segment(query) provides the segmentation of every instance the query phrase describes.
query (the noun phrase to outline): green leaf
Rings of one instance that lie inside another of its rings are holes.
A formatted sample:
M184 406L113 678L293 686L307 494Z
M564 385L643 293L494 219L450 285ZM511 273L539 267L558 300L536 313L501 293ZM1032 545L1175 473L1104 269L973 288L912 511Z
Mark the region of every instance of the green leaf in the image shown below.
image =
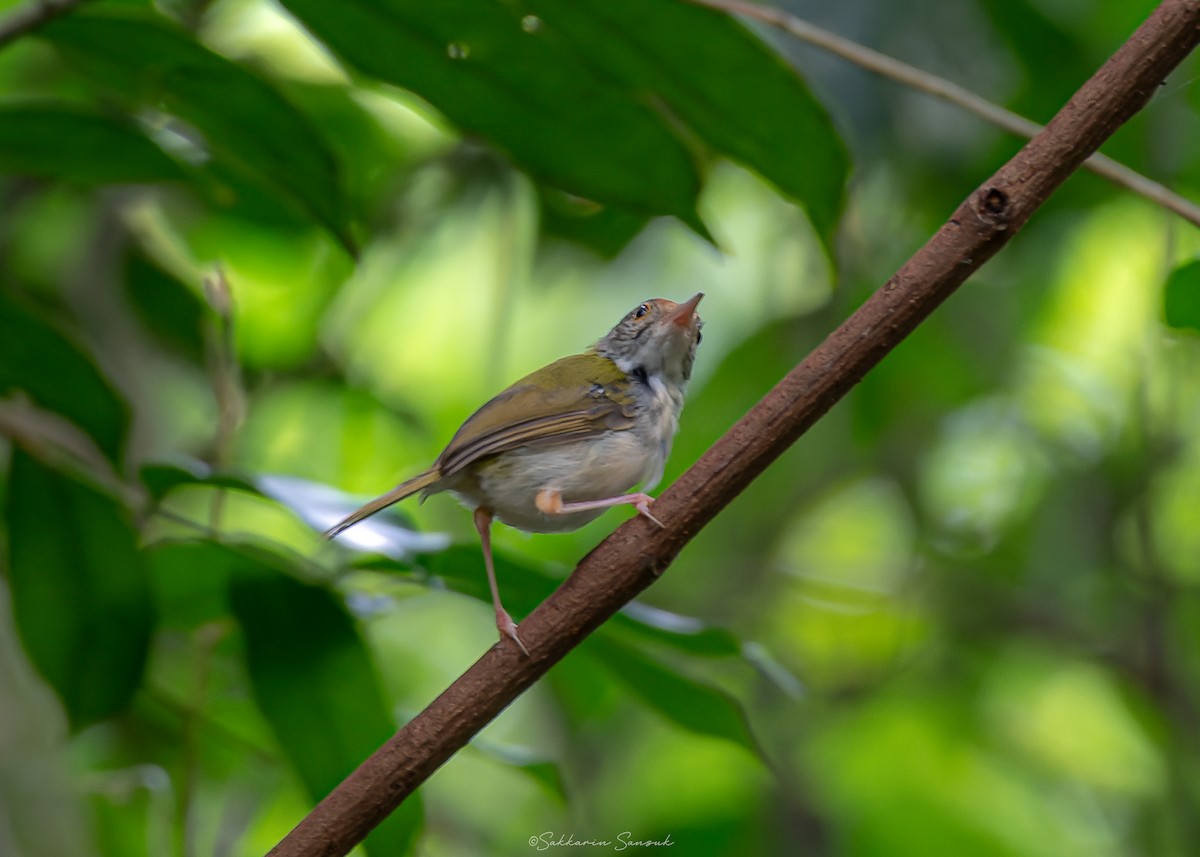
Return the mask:
M177 116L203 134L205 145L220 159L235 166L261 186L306 212L353 252L354 244L346 224L336 162L322 139L304 115L256 75L199 45L185 32L157 18L128 14L114 15L90 11L56 18L37 32L46 39L90 79L133 106L149 107Z
M542 212L542 227L545 232L588 247L608 259L613 259L641 230L650 219L647 215L630 212L611 206L605 206L541 185L538 187Z
M341 185L353 211L378 213L395 205L398 186L415 165L424 162L428 156L428 149L416 144L394 128L386 126L365 104L361 89L347 84L318 84L289 80L281 84L283 94L321 128L335 128L337 133L329 136L329 144L341 167Z
M1163 297L1164 315L1167 325L1173 328L1200 332L1200 260L1195 260L1172 271L1165 284Z
M87 184L136 183L182 180L185 175L180 166L128 122L96 114L65 105L9 105L0 107L0 173L20 174Z
M493 557L496 567L496 578L504 604L519 622L550 596L561 582L543 571L502 552L498 552ZM487 586L487 573L484 569L484 556L478 545L454 545L449 549L423 559L421 565L432 575L443 581L448 589L492 604L492 595ZM411 570L406 565L381 559L363 562L362 567L380 570Z
M741 645L735 636L726 630L710 626L695 618L672 613L635 602L613 617L598 633L603 635L622 634L622 640L631 638L666 645L689 654L705 657L731 657L741 655ZM494 556L498 584L505 605L518 621L531 612L555 591L563 581L537 566L505 552L496 552ZM453 591L473 597L489 604L491 599L479 546L457 545L423 559L421 565ZM358 568L391 573L413 574L413 565L373 555L353 565Z
M1032 3L1027 0L982 0L981 9L991 20L993 37L1012 51L1027 73L1013 81L1019 92L1009 108L1042 121L1054 114L1078 87L1081 75L1094 67L1093 58L1089 57L1078 35L1065 28L1038 3Z
M618 643L609 638L596 638L587 648L619 682L625 685L649 706L680 727L699 734L722 738L744 747L756 755L761 755L761 750L749 730L744 713L738 703L722 691L692 679L650 657L637 648Z
M33 663L58 694L76 731L124 709L141 683L154 618L147 565L126 512L115 500L49 469L18 449L12 455L5 514L9 546L9 577L18 632Z
M173 627L194 628L208 622L228 617L228 585L237 568L247 563L244 554L225 545L203 540L191 541L174 541L158 543L148 550L150 573L162 624Z
M0 291L0 394L21 389L41 406L59 413L86 431L105 454L115 461L119 459L129 419L126 405L84 352L53 324L10 294Z
M127 257L125 275L122 280L132 307L147 331L163 344L181 353L195 364L203 364L205 345L204 329L210 311L199 295L173 275L165 271L143 253L135 251Z
M210 466L202 461L180 457L177 461L167 462L150 462L142 465L139 471L139 477L153 499L160 500L172 489L185 485L202 485L239 490L265 497L253 482L234 474L214 472Z
M476 738L470 745L473 749L500 762L510 766L524 774L558 802L565 805L568 800L567 788L562 775L562 770L558 764L536 755L523 748L489 742L485 739Z
M564 37L581 60L600 69L633 100L644 99L660 105L671 121L681 122L709 149L751 168L805 207L818 232L829 240L841 209L849 165L848 154L827 112L785 60L728 15L676 0L528 0L528 7L540 17L546 37Z
M628 605L610 621L612 630L627 629L635 633L642 640L669 645L690 654L706 657L735 657L741 655L742 647L737 637L727 630L711 626L699 619L667 611L635 601Z
M393 734L394 727L367 652L353 622L338 598L328 590L295 581L276 563L247 561L232 579L230 589L231 605L244 634L248 669L257 702L314 799L322 798ZM365 840L370 853L389 856L409 853L421 826L421 803L413 795Z
M693 156L664 116L641 98L615 88L605 72L586 62L576 46L548 28L527 32L520 8L487 0L444 0L435 4L406 0L350 0L335 5L316 0L285 0L284 5L338 55L368 74L413 91L430 102L464 132L485 136L536 178L574 194L636 212L673 215L698 226L695 205L700 183Z
M434 5L407 0L359 0L334 6L313 0L287 0L285 5L336 52L363 71L421 94L462 130L486 137L542 182L593 202L596 210L575 218L549 207L547 224L554 232L586 242L610 254L650 215L672 213L706 236L694 209L700 184L694 164L710 152L744 163L804 205L819 232L828 239L841 209L848 168L847 153L826 111L782 58L731 17L674 0L582 0L570 3L531 0L524 4L501 4L486 0L448 0Z

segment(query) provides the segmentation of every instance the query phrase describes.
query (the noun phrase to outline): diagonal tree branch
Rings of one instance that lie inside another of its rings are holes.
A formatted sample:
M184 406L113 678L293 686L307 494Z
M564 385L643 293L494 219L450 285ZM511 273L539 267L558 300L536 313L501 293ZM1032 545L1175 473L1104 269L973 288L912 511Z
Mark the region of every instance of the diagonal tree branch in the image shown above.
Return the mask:
M959 85L821 28L791 13L747 0L688 0L695 4L756 20L777 28L801 40L831 53L880 76L957 106L1014 135L1030 139L1041 130L1042 126ZM1177 214L1195 225L1200 227L1200 206L1119 162L1096 152L1085 161L1084 166L1094 173Z
M997 253L1061 183L1118 127L1146 104L1163 79L1200 41L1200 0L1166 0L1032 141L965 200L928 243L744 417L656 501L655 511L666 525L661 531L639 518L628 521L587 556L564 584L520 625L529 658L507 643L497 644L324 799L271 853L274 857L345 854L461 747L590 633L654 581L692 537L987 260Z

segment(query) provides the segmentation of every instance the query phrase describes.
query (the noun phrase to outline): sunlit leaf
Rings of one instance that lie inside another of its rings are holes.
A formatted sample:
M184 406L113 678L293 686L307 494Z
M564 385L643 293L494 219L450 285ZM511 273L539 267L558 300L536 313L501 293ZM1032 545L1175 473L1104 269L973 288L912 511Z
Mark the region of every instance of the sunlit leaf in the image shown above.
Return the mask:
M327 589L300 583L272 563L247 561L230 581L231 604L245 639L247 664L256 699L284 750L315 800L323 797L393 734L394 727L365 646L343 604ZM421 802L413 797L382 822L365 841L369 853L389 856L409 853L422 824Z
M44 408L58 412L87 432L103 452L115 461L119 458L129 418L126 406L86 353L54 324L8 292L0 291L0 393L20 389Z
M90 184L159 182L184 179L181 167L130 123L66 105L22 105L0 106L0 172Z
M1171 328L1200 331L1200 260L1196 260L1175 269L1168 278L1164 288L1163 303L1166 322Z
M7 494L6 518L9 548L9 578L17 627L30 658L61 699L76 730L124 709L141 682L154 618L146 562L126 511L115 500L49 469L17 449L12 455Z
M352 250L354 244L348 232L335 159L306 117L259 77L203 47L187 34L160 18L88 12L59 17L37 31L90 79L130 105L167 111L193 126L205 137L203 143L212 153L301 208Z
M246 562L246 557L228 546L213 542L197 540L159 543L148 549L149 565L161 620L164 625L189 628L228 617L228 584L236 569Z
M339 545L361 551L381 554L403 562L416 555L431 554L446 549L450 543L449 537L442 533L425 533L417 531L393 507L367 519L344 531L336 538ZM364 498L355 497L326 484L291 476L263 474L256 477L255 484L263 494L287 506L311 527L323 533L361 505Z

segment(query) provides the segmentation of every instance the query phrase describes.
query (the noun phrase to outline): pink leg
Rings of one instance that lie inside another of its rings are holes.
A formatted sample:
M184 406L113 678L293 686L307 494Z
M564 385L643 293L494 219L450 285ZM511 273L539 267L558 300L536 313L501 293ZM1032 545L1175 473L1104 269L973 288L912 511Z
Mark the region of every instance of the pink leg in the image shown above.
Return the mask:
M560 490L553 488L544 488L536 495L535 503L539 511L548 515L565 514L625 504L631 504L642 515L660 527L664 526L650 511L650 506L653 502L653 498L645 493L636 493L595 500L563 503Z
M493 516L490 510L480 506L474 513L474 521L480 536L483 550L485 565L495 611L497 628L500 632L502 641L506 636L514 640L525 656L530 655L517 633L517 626L509 614L503 607L500 599L494 567L490 538L490 528Z

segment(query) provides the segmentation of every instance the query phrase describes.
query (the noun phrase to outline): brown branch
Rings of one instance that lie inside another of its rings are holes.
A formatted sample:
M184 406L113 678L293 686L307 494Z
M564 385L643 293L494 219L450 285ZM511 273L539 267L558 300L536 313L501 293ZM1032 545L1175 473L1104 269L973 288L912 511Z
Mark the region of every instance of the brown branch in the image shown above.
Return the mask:
M957 84L816 26L788 12L745 0L688 0L695 4L759 21L842 58L880 76L963 109L1016 136L1031 138L1043 128L1037 123L988 100ZM1097 153L1085 160L1084 168L1200 226L1200 206L1177 193L1107 156Z
M1200 42L1200 0L1166 0L1032 141L968 198L930 240L856 312L768 394L656 501L655 511L666 525L662 531L640 519L629 520L584 559L571 577L520 625L530 657L508 644L498 644L337 787L270 853L276 857L345 854L461 747L584 638L655 580L692 537L1009 239L1064 180L1122 123L1144 106L1165 77Z
M74 9L87 0L38 0L18 8L0 20L0 48L53 19Z

